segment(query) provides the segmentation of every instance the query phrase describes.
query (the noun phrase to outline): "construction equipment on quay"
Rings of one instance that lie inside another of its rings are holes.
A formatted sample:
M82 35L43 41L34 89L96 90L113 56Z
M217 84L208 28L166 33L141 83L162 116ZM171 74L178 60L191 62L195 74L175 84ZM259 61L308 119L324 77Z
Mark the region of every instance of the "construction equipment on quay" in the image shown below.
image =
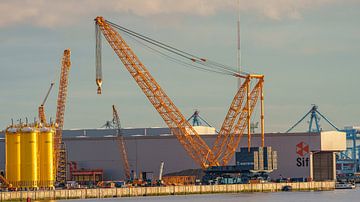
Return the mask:
M203 169L212 166L226 165L233 156L246 127L248 128L248 149L250 150L251 143L250 118L259 97L261 100L261 132L263 137L264 135L264 103L263 89L264 75L246 73L233 71L225 66L215 62L189 54L185 52L167 45L108 21L101 17L95 18L96 36L96 83L98 87L97 92L101 94L102 79L101 58L101 32L112 48L141 89L187 152ZM217 138L214 145L211 149L197 133L185 118L179 110L152 76L122 37L115 29L117 29L131 36L145 41L149 43L179 56L187 59L198 65L202 65L204 67L192 66L219 73L221 72L238 77L242 77L244 81L235 96L232 102ZM256 80L256 84L252 89L250 84L252 80ZM264 146L264 137L262 139L262 146ZM218 68L211 70L212 67Z

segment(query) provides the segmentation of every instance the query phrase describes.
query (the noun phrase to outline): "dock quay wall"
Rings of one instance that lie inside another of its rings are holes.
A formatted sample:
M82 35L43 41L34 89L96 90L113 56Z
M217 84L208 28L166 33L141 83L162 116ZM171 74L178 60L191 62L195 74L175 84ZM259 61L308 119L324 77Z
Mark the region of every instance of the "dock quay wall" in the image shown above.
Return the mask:
M325 181L323 182L307 182L285 183L271 183L249 184L240 184L218 185L198 185L176 186L152 187L139 187L117 188L108 188L86 189L73 189L51 190L23 191L0 192L0 201L14 201L25 200L29 198L33 200L41 200L48 199L52 200L59 199L75 199L98 198L132 197L143 196L177 195L203 194L220 193L258 192L272 192L281 191L284 186L291 186L293 190L331 190L335 189L335 181Z

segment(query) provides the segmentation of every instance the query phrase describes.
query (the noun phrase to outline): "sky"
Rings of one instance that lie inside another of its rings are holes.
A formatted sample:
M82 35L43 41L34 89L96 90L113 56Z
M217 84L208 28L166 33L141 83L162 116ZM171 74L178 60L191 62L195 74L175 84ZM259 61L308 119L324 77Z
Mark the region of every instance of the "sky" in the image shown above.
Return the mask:
M41 103L51 82L55 81L55 87L45 106L47 117L55 118L57 92L62 52L67 48L72 50L67 103L65 114L65 128L98 128L112 118L112 104L116 105L120 113L122 127L160 127L166 125L146 98L107 43L103 39L103 96L96 95L95 72L95 36L93 19L97 16L103 16L110 21L180 49L236 68L237 41L237 0L106 0L102 1L92 0L0 0L0 62L1 66L0 83L0 128L4 128L14 120L29 118L31 122L37 115L37 108ZM284 132L310 109L312 104L318 105L321 112L340 128L351 125L360 125L359 114L360 95L358 90L360 70L360 0L240 0L242 65L244 70L265 75L265 132ZM156 55L129 39L129 44L144 64L185 116L189 118L195 109L200 110L200 115L216 128L220 128L237 88L237 81L235 77L200 71L179 65ZM306 120L296 131L306 131ZM320 119L322 129L332 129ZM253 121L258 121L259 113L257 108Z

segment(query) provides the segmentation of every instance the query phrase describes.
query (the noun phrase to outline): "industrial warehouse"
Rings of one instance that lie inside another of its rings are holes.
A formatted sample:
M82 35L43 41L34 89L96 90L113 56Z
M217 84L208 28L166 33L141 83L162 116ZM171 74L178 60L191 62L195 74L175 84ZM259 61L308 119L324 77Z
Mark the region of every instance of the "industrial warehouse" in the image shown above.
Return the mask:
M54 199L58 189L112 189L116 191L141 187L149 187L192 186L195 191L197 186L216 186L214 193L221 192L223 188L216 185L262 185L250 191L265 191L263 184L275 187L269 190L291 191L293 186L285 183L299 182L297 190L327 190L335 189L339 174L357 174L359 168L357 150L358 129L339 129L318 111L317 106L313 105L310 111L285 133L265 133L264 75L233 70L229 67L210 60L190 54L106 20L99 15L95 20L96 46L96 76L97 94L102 94L103 81L101 60L101 38L105 39L133 78L141 90L165 123L167 127L137 128L121 128L119 113L113 104L113 119L105 124L105 128L64 130L65 109L70 69L70 49L65 49L62 57L57 104L56 119L47 121L45 113L45 104L54 84L52 83L38 109L38 120L31 121L19 119L15 124L13 120L0 135L0 177L1 185L4 191L32 191L35 195L41 191L52 191ZM206 123L197 110L192 117L186 119L123 38L121 34L129 36L150 44L156 48L173 55L203 68L234 77L241 81L229 107L225 107L228 111L219 130L207 124L201 126L199 119ZM310 114L309 128L308 132L292 132L291 131ZM319 127L319 115L335 129L330 131L324 131ZM254 117L258 118L259 132L255 132L255 123L251 123ZM345 186L353 187L355 177L347 180ZM236 187L231 192L239 192L246 189ZM162 195L160 189L153 195ZM349 146L352 137L353 144ZM315 123L316 129L311 128ZM131 196L130 190L127 196Z
M278 152L278 168L272 172L270 176L274 179L282 178L311 178L317 181L330 180L334 180L336 176L336 162L335 153L346 150L346 137L345 133L331 131L326 132L314 133L273 133L265 134L266 138L266 145L271 145L273 149ZM137 173L146 172L152 172L157 178L159 173L160 163L164 161L164 174L190 169L200 168L187 154L174 136L168 128L138 128L128 129L124 128L123 131L128 154L130 169ZM77 130L63 130L63 137L67 150L67 161L76 163L79 170L102 170L103 174L104 180L117 180L124 179L125 175L119 149L117 145L116 129L81 129ZM200 132L215 131L214 128L202 126L195 126L199 131L203 139L211 146L214 142L217 134L205 134ZM256 147L261 144L261 136L258 134L252 134L252 145ZM5 161L4 156L0 156L0 168L5 169ZM4 153L4 139L0 139L0 146L1 152ZM235 166L235 157L233 157L229 164ZM246 147L245 142L241 142L239 147ZM70 171L68 166L68 179L70 180Z

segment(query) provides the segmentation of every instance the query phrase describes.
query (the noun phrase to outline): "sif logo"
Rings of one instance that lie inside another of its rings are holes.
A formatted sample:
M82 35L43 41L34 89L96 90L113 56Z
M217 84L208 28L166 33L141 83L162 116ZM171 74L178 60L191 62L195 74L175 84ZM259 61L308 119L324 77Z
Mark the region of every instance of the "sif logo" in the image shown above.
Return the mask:
M298 154L298 158L296 160L297 163L295 164L299 167L308 167L309 165L309 158L307 154L309 154L309 145L303 142L301 142L296 145L296 153Z

